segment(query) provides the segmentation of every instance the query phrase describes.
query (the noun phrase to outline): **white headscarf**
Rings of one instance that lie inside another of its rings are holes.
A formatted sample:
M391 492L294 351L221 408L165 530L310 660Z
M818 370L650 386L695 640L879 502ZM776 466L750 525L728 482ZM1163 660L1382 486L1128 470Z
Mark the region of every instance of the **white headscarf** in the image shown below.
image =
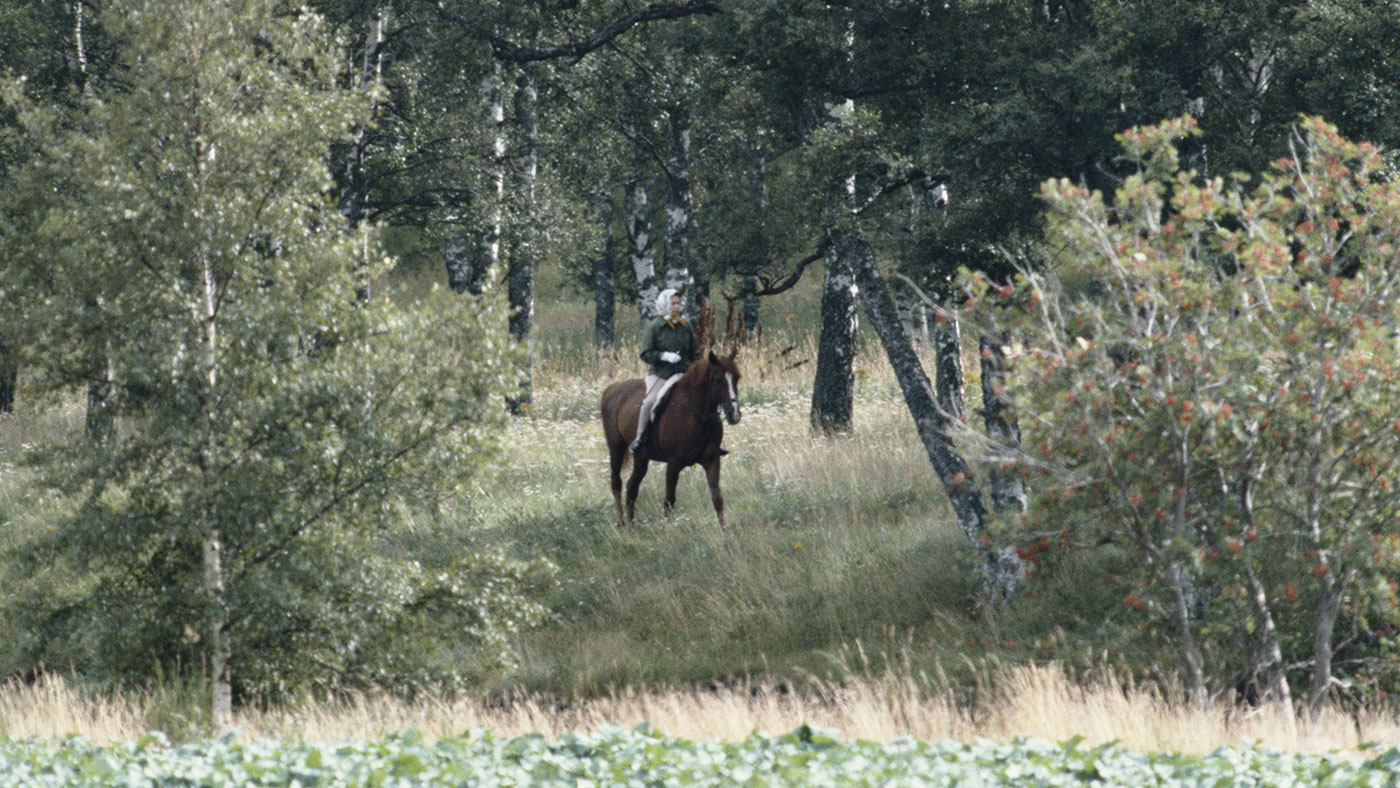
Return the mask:
M668 288L661 291L657 298L656 302L658 310L658 315L664 317L670 315L670 306L671 298L677 294L677 290Z

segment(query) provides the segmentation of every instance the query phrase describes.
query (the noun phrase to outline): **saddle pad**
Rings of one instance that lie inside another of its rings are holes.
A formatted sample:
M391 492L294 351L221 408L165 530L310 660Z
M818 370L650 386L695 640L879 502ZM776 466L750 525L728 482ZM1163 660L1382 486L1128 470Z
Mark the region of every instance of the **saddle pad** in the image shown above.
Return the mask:
M652 423L656 422L668 402L671 391L675 385L683 376L683 374L676 374L667 379L662 385L656 399L649 421Z

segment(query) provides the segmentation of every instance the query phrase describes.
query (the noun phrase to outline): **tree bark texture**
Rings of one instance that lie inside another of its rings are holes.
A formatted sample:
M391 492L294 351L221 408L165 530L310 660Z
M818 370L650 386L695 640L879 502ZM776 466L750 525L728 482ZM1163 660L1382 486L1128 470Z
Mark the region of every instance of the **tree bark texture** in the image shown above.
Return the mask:
M821 304L821 325L810 418L813 429L825 435L847 431L852 427L854 376L853 369L858 325L856 276L849 256L854 245L837 241L826 253L826 267ZM855 231L840 231L847 236Z
M538 222L537 195L538 155L537 90L533 68L526 66L519 75L514 100L515 127L518 133L518 146L512 171L512 189L518 209L515 215L519 218L513 229L511 253L507 268L507 286L510 306L509 331L518 343L526 343L533 327L535 270L538 253L537 232ZM518 414L532 402L532 381L530 356L528 350L520 376L519 391L507 400L510 412Z
M12 350L4 344L0 342L0 413L12 413L15 401L15 390L17 382L18 365Z
M483 93L485 118L491 145L487 163L487 180L480 197L484 206L484 224L479 234L477 258L474 264L480 273L475 275L483 289L491 286L499 271L504 219L506 136L502 78L500 66L496 64L483 83Z
M370 121L366 119L357 126L346 154L340 200L340 210L351 230L357 229L367 216L369 187L365 169L365 159L370 137ZM384 38L384 17L381 9L370 24L363 46L358 84L362 90L379 78L382 71L382 46ZM367 301L370 296L370 284L366 267L362 265L357 271L356 297L357 301Z
M109 348L101 357L92 360L93 375L88 383L87 402L84 430L85 439L94 442L104 442L113 436L115 423L116 389L115 373ZM104 299L99 296L88 304L88 309L99 314L104 310Z
M613 230L613 220L616 209L614 200L605 194L596 200L595 208L603 239L599 252L594 258L593 273L593 282L595 301L595 345L600 358L615 358L615 276L617 257L617 238Z
M212 699L211 720L216 730L222 732L232 724L231 682L231 647L227 606L225 572L222 560L223 541L221 529L212 505L206 504L201 520L201 547L204 575L205 617ZM206 251L201 250L203 297L196 314L203 327L202 360L205 387L202 418L205 436L200 464L209 469L216 464L214 437L218 416L216 411L218 399L218 297L213 264Z
M1010 400L1006 393L1009 377L1007 366L1008 336L1003 333L999 335L983 335L979 340L984 424L987 434L995 444L1014 449L1020 446L1020 431L1010 408ZM1025 511L1028 503L1025 485L1019 474L1002 468L999 462L989 469L989 482L993 510L998 513Z
M1323 578L1323 591L1314 617L1313 670L1308 705L1310 713L1316 718L1324 706L1333 682L1333 642L1336 622L1341 610L1343 593L1347 584L1340 578L1334 578L1330 570Z
M499 272L504 215L506 140L505 136L502 79L499 64L493 64L492 70L482 82L483 124L490 143L485 164L486 176L482 185L474 193L478 208L473 217L477 229L469 235L465 232L452 235L444 244L443 253L449 284L455 292L479 294L491 287Z
M741 287L743 331L747 334L751 335L758 331L760 323L761 305L760 298L757 293L758 287L757 277L751 276L744 276L741 281Z
M1004 603L1014 596L1021 574L1021 565L1013 549L996 550L991 547L986 530L987 511L980 490L965 461L957 451L948 433L950 422L936 402L933 388L899 321L893 300L876 265L873 251L862 233L857 230L840 234L835 242L840 254L850 260L859 284L861 299L895 373L922 444L952 506L959 526L971 544L983 552L984 560L980 582L983 601L989 605Z
M466 233L458 232L449 236L444 243L442 252L447 274L449 286L456 292L478 295L483 292L487 284L489 269L480 255L480 248L469 239Z
M667 144L665 160L666 166L667 197L664 242L665 286L682 294L684 315L693 325L698 317L700 293L696 283L692 247L693 191L690 169L691 163L691 124L688 108L674 104L667 111Z
M1168 565L1167 580L1172 597L1172 620L1177 633L1177 643L1189 701L1195 708L1204 708L1208 700L1208 693L1204 673L1204 660L1193 629L1192 611L1195 595L1188 572L1177 562L1173 561Z
M961 354L960 324L956 313L946 310L941 321L935 321L933 336L936 370L936 387L937 403L941 411L951 420L962 420L965 415L964 378Z
M641 167L637 166L637 175L627 184L626 191L627 230L629 261L634 274L637 288L637 304L641 323L645 325L657 316L656 299L661 290L657 282L654 260L654 243L648 211L648 198Z
M1265 672L1264 691L1265 699L1279 706L1287 723L1292 726L1295 713L1291 690L1288 682L1277 628L1265 587L1251 567L1246 564L1246 574L1255 608L1260 618L1260 647L1263 657L1261 666Z
M115 383L110 364L103 362L100 368L99 377L89 382L84 429L85 439L95 442L104 442L112 437L114 431Z

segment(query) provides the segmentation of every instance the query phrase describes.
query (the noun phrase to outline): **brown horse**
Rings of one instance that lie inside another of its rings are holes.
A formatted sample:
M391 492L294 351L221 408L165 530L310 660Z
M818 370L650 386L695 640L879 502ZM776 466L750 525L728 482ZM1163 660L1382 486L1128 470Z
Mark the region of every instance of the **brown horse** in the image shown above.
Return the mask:
M721 409L729 423L738 424L740 417L737 390L740 374L735 363L735 353L723 358L712 351L692 364L670 391L667 403L652 425L641 457L635 458L633 470L628 480L625 516L623 510L621 471L629 455L628 447L636 434L640 403L644 395L644 380L632 379L611 384L602 395L601 414L611 462L611 483L620 527L632 523L639 486L647 471L649 459L666 463L666 489L663 509L668 516L674 506L676 486L680 470L698 463L705 469L713 503L720 526L724 527L723 502L719 484L723 425L716 411Z

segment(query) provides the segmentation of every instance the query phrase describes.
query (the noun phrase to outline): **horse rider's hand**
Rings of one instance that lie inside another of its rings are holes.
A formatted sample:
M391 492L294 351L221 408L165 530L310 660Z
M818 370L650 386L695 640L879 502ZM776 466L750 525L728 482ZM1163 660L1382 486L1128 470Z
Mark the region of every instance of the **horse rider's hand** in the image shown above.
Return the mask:
M681 357L678 353L669 351L661 353L660 357L663 362L670 363L676 363L680 361Z

